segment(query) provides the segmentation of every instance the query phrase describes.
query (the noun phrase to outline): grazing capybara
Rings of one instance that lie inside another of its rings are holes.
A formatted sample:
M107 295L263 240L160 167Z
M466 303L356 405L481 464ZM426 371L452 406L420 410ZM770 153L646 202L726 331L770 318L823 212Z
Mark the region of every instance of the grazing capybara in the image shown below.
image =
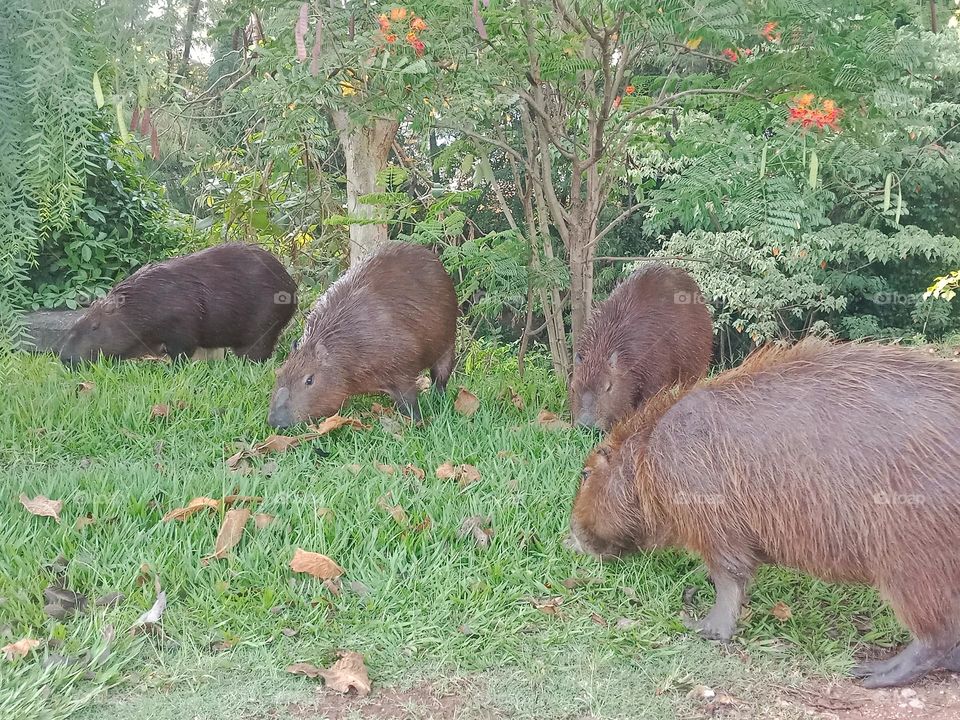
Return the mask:
M696 282L684 270L657 263L642 267L619 285L608 298L596 308L577 343L569 395L572 416L577 424L608 430L619 420L627 416L664 388L702 377L706 374L712 353L713 332L711 316Z
M862 664L854 670L868 688L906 684L939 667L960 672L960 416L960 365L902 348L862 344L834 345L810 338L789 349L771 348L755 352L739 368L683 389L667 390L622 424L587 458L571 516L571 546L599 556L617 556L640 550L681 547L702 556L716 587L716 605L694 628L706 637L727 640L733 635L747 587L760 563L785 565L829 581L874 585L913 635L913 642L889 660Z
M436 389L442 394L454 366L458 305L453 283L435 253L423 246L391 242L350 269L316 301L305 324L304 333L278 372L267 422L274 427L286 427L311 418L326 417L338 412L349 396L387 392L405 414L419 420L417 375L428 367Z
M69 331L61 348L60 357L66 363L97 359L99 355L120 358L129 358L166 353L175 359L189 358L198 348L232 348L237 355L259 362L272 356L278 337L296 309L296 284L279 261L269 252L254 246L230 243L145 266L113 287L105 297L95 301Z

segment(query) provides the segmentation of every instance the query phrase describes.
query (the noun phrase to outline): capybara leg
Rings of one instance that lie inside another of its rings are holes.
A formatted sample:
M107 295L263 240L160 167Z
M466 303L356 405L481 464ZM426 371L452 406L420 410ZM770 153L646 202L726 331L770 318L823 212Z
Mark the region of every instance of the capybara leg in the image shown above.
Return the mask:
M454 345L451 346L430 369L430 373L434 388L438 393L442 394L445 392L447 383L453 370L455 362L455 356Z
M178 364L188 362L196 350L196 347L179 346L172 344L166 345L166 352L171 358L173 362Z
M415 382L403 387L393 389L389 393L396 403L401 412L409 417L415 422L420 422L421 416L418 401L418 390Z
M946 657L943 664L943 668L951 672L960 672L960 647L957 647L951 652Z
M956 641L927 641L915 640L892 659L890 664L883 669L866 677L862 683L865 688L873 688L897 686L908 684L920 678L930 671L943 666L945 657L956 645Z
M734 574L728 570L712 566L710 570L710 576L716 588L716 602L706 617L690 624L690 628L696 631L704 638L729 642L735 632L742 604L746 596L746 588L752 574Z
M232 348L234 353L239 357L245 358L254 362L262 362L268 360L272 355L275 344L276 338L265 338L248 346Z
M877 673L885 672L891 668L896 664L898 655L894 655L893 657L882 660L877 660L867 661L857 664L851 671L851 676L859 678L864 678Z

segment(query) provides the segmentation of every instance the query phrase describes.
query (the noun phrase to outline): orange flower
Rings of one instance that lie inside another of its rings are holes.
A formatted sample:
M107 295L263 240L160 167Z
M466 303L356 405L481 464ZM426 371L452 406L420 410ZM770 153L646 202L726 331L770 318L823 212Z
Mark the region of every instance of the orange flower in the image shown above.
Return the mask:
M630 95L634 94L636 88L632 85L628 85L625 89L626 94Z
M750 57L753 53L753 52L751 48L740 48L739 53L745 57Z
M390 22L387 18L385 14L381 14L378 18L378 22L381 32L385 33L389 32L390 28Z
M427 25L423 19L419 17L414 17L411 21L410 26L411 30L415 32L421 32L427 29Z
M722 51L722 55L731 62L736 63L739 58L737 53L733 49L727 48Z
M406 17L407 13L407 9L404 7L394 7L390 12L390 16L391 20L396 21L401 21Z
M384 38L386 42L391 44L395 43L397 39L397 35L392 33L388 33L386 34L385 34Z
M779 42L781 38L781 33L777 32L778 22L767 22L763 27L760 34L769 42Z
M799 123L802 129L814 127L820 130L828 127L839 133L839 122L843 114L843 110L837 106L835 101L828 99L823 99L818 107L813 106L815 97L811 92L800 96L789 106L788 115L788 123Z
M412 31L407 33L406 38L407 42L414 50L416 55L419 56L423 55L425 48L425 44L420 40L415 32Z
M613 102L614 109L615 108L619 108L621 104L622 99L621 96L616 96Z

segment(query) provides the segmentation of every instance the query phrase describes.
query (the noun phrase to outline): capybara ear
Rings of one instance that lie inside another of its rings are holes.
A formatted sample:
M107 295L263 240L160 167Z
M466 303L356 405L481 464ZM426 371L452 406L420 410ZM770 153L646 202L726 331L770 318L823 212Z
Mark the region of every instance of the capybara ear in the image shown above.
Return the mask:
M616 368L618 359L618 351L613 351L608 359L608 363L611 368Z
M613 452L611 448L604 444L597 447L597 456L601 463L605 465L608 464Z

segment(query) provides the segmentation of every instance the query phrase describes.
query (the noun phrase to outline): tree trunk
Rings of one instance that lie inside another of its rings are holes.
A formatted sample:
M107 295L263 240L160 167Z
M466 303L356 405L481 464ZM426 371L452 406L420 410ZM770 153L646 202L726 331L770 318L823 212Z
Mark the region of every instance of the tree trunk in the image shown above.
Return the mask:
M570 303L571 307L571 326L574 343L578 341L589 318L592 310L594 257L595 253L594 248L590 243L592 235L587 227L572 228L570 235L569 256L569 265L571 285Z
M379 191L376 180L378 174L386 168L390 150L400 124L393 119L379 118L373 119L370 124L359 126L354 125L345 111L333 110L332 116L346 160L347 196L347 215L352 218L371 218L375 217L376 207L359 203L359 197ZM350 262L352 266L388 240L386 224L374 224L356 223L349 226L350 244Z
M192 41L199 9L200 0L192 0L189 7L185 25L183 50L180 63L179 76L184 77L188 69L192 47Z

